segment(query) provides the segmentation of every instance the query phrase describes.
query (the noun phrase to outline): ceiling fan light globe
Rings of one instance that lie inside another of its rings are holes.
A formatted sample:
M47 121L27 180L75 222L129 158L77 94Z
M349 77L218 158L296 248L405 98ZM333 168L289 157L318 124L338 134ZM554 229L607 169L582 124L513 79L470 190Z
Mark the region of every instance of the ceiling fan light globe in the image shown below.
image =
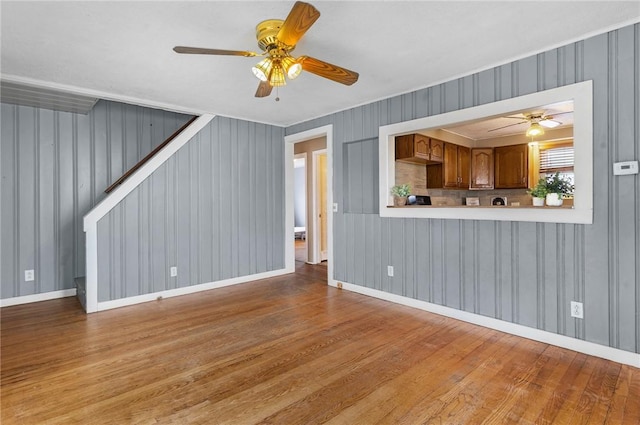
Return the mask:
M300 74L302 70L302 65L291 57L285 57L282 61L283 68L287 76L290 80L297 78Z
M289 69L287 72L287 74L290 79L294 79L298 77L302 71L302 65L298 63L294 63Z
M278 87L286 85L285 74L282 65L278 63L279 64L274 64L269 78L269 82L272 87Z
M272 66L272 62L270 58L265 58L260 62L253 67L252 68L252 72L259 80L267 82Z
M532 123L528 130L527 129L526 136L528 137L532 137L539 136L544 134L544 130L540 124L536 123Z

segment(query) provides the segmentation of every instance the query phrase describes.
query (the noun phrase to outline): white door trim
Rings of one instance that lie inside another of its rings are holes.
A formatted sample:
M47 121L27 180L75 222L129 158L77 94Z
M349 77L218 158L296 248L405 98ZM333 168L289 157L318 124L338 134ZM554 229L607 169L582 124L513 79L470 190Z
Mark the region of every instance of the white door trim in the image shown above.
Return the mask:
M333 125L328 125L289 135L284 137L285 146L284 152L285 174L285 269L292 274L295 270L294 227L293 202L293 166L294 144L320 137L325 137L326 141L327 161L327 205L332 208L333 200ZM327 279L329 284L335 286L333 278L333 212L327 218L328 270Z

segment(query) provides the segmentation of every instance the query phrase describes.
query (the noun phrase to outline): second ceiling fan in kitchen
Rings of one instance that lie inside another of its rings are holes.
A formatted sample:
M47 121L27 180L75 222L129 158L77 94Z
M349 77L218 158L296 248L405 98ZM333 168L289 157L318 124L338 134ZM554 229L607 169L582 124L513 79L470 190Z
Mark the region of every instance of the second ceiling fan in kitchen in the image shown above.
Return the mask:
M520 125L529 124L529 126L526 131L526 137L532 137L544 134L544 130L543 127L548 128L554 128L563 124L554 118L559 115L571 113L574 111L568 111L552 114L554 115L548 115L543 111L534 111L536 112L524 113L503 117L505 118L521 120L519 122L495 128L488 130L489 132Z
M178 53L187 54L222 55L252 57L265 57L261 61L252 67L253 74L260 80L255 96L260 97L269 96L273 87L285 86L287 78L291 80L297 77L303 70L327 79L346 85L353 85L358 79L358 73L336 65L308 56L293 57L291 53L300 39L319 17L320 13L312 4L297 1L285 20L271 19L260 22L256 27L256 38L262 53L247 51L227 50L181 46L176 46L173 50Z

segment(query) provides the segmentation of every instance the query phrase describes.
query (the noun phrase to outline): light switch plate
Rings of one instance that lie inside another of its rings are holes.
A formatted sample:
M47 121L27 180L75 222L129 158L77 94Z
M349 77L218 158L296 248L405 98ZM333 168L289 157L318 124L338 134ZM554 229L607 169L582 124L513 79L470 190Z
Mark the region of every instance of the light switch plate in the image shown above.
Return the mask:
M177 267L174 266L170 268L170 276L172 277L176 277L177 275Z
M338 212L338 205L337 203L333 203L333 210L334 214L336 212Z
M621 175L638 174L639 170L638 161L625 161L623 162L618 162L613 164L613 171L614 175Z

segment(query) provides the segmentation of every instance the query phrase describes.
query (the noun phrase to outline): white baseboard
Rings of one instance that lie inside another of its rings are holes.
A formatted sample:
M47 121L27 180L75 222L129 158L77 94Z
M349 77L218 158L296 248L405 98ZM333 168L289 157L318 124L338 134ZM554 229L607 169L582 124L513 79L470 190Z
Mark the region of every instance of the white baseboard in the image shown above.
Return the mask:
M4 299L0 300L0 307L5 307L36 302L68 297L76 296L76 288L71 288L73 289L68 289L37 294L16 297Z
M102 311L142 303L157 300L159 297L166 298L190 294L213 289L264 279L292 273L293 272L286 269L281 269L272 271L212 282L167 290L125 298L114 300L98 302L97 307L97 311Z
M423 301L357 285L329 279L329 285L336 287L340 284L343 289L437 314L529 339L557 346L597 357L640 368L640 354L634 353L570 337L509 322Z

